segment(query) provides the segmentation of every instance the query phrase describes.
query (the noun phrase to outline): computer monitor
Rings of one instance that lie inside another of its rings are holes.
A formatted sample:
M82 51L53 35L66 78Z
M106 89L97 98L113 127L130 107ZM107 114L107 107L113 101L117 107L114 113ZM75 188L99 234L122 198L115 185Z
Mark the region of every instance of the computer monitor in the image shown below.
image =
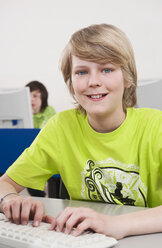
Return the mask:
M22 87L24 88L14 89L0 89L0 128L33 128L33 124L32 109L30 97L29 87Z
M138 81L137 94L137 107L145 107L157 109L162 110L162 79L146 79L144 80L140 80Z

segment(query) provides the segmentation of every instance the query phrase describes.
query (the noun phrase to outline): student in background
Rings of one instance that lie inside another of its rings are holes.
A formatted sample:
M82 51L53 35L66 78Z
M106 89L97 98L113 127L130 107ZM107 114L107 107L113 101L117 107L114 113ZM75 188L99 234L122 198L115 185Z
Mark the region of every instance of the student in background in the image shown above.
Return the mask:
M56 113L53 107L52 106L48 106L48 93L46 88L43 84L38 81L30 81L26 86L30 88L30 92L32 107L33 114L34 128L43 128L49 119Z
M1 210L5 213L6 217L17 223L23 224L28 222L30 214L34 217L34 227L42 220L52 223L51 228L61 232L65 229L65 233L70 233L73 227L76 227L74 235L78 235L89 228L97 232L120 239L126 236L149 233L162 232L162 111L144 108L134 108L136 101L137 74L133 50L127 36L115 26L106 24L99 24L84 28L73 34L64 51L61 62L61 69L66 83L77 104L77 108L68 110L55 115L41 131L33 143L6 172L0 179ZM68 207L53 220L45 214L43 204L32 199L25 199L17 194L24 188L30 185L41 190L50 176L59 173L67 189L71 199L76 200L88 200L115 204L150 207L146 210L115 216L107 216L99 213L89 208L74 208Z
M34 128L43 128L47 122L55 113L55 111L53 107L52 106L48 106L48 92L46 88L41 82L37 81L31 81L25 86L30 88L30 94L32 107L34 126ZM45 196L45 192L44 191L27 188L30 195L34 196L43 197Z

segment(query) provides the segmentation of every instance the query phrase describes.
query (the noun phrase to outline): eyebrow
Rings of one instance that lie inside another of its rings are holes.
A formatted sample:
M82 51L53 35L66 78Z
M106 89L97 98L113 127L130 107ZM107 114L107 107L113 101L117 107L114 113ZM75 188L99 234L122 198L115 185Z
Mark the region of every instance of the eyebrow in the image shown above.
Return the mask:
M77 65L79 66L74 66L73 65L72 70L77 70L84 69L88 68L86 69L90 68L86 65Z
M88 70L89 66L87 65L75 65L77 66L72 66L72 69L75 70L82 69L86 69L87 68ZM96 63L100 66L98 67L102 66L100 67L115 67L117 66L111 63L102 63L104 64Z

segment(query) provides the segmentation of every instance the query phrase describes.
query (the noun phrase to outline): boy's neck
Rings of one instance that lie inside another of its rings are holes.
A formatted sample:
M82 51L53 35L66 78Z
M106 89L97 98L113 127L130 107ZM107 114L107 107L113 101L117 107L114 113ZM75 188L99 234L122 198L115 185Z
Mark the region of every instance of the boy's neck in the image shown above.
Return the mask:
M124 121L126 117L126 113L123 111L124 112L120 112L119 115L117 115L113 113L109 115L105 116L98 116L88 115L88 121L90 125L96 132L103 133L108 133L113 131L117 129Z

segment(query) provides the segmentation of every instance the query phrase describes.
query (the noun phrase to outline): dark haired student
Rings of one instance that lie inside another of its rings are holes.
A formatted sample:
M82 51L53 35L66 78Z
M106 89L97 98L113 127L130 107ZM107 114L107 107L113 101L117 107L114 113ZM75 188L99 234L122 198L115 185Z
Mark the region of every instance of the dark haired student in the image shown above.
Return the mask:
M30 88L30 93L32 108L33 116L34 128L43 128L49 119L56 113L53 107L48 105L48 92L46 88L41 82L37 81L32 81L25 85ZM34 196L43 197L45 196L45 192L44 191L27 188L30 195Z
M56 113L53 107L48 105L48 92L46 88L41 82L37 81L30 81L26 86L30 88L30 92L32 107L33 114L34 128L43 128L49 119Z

